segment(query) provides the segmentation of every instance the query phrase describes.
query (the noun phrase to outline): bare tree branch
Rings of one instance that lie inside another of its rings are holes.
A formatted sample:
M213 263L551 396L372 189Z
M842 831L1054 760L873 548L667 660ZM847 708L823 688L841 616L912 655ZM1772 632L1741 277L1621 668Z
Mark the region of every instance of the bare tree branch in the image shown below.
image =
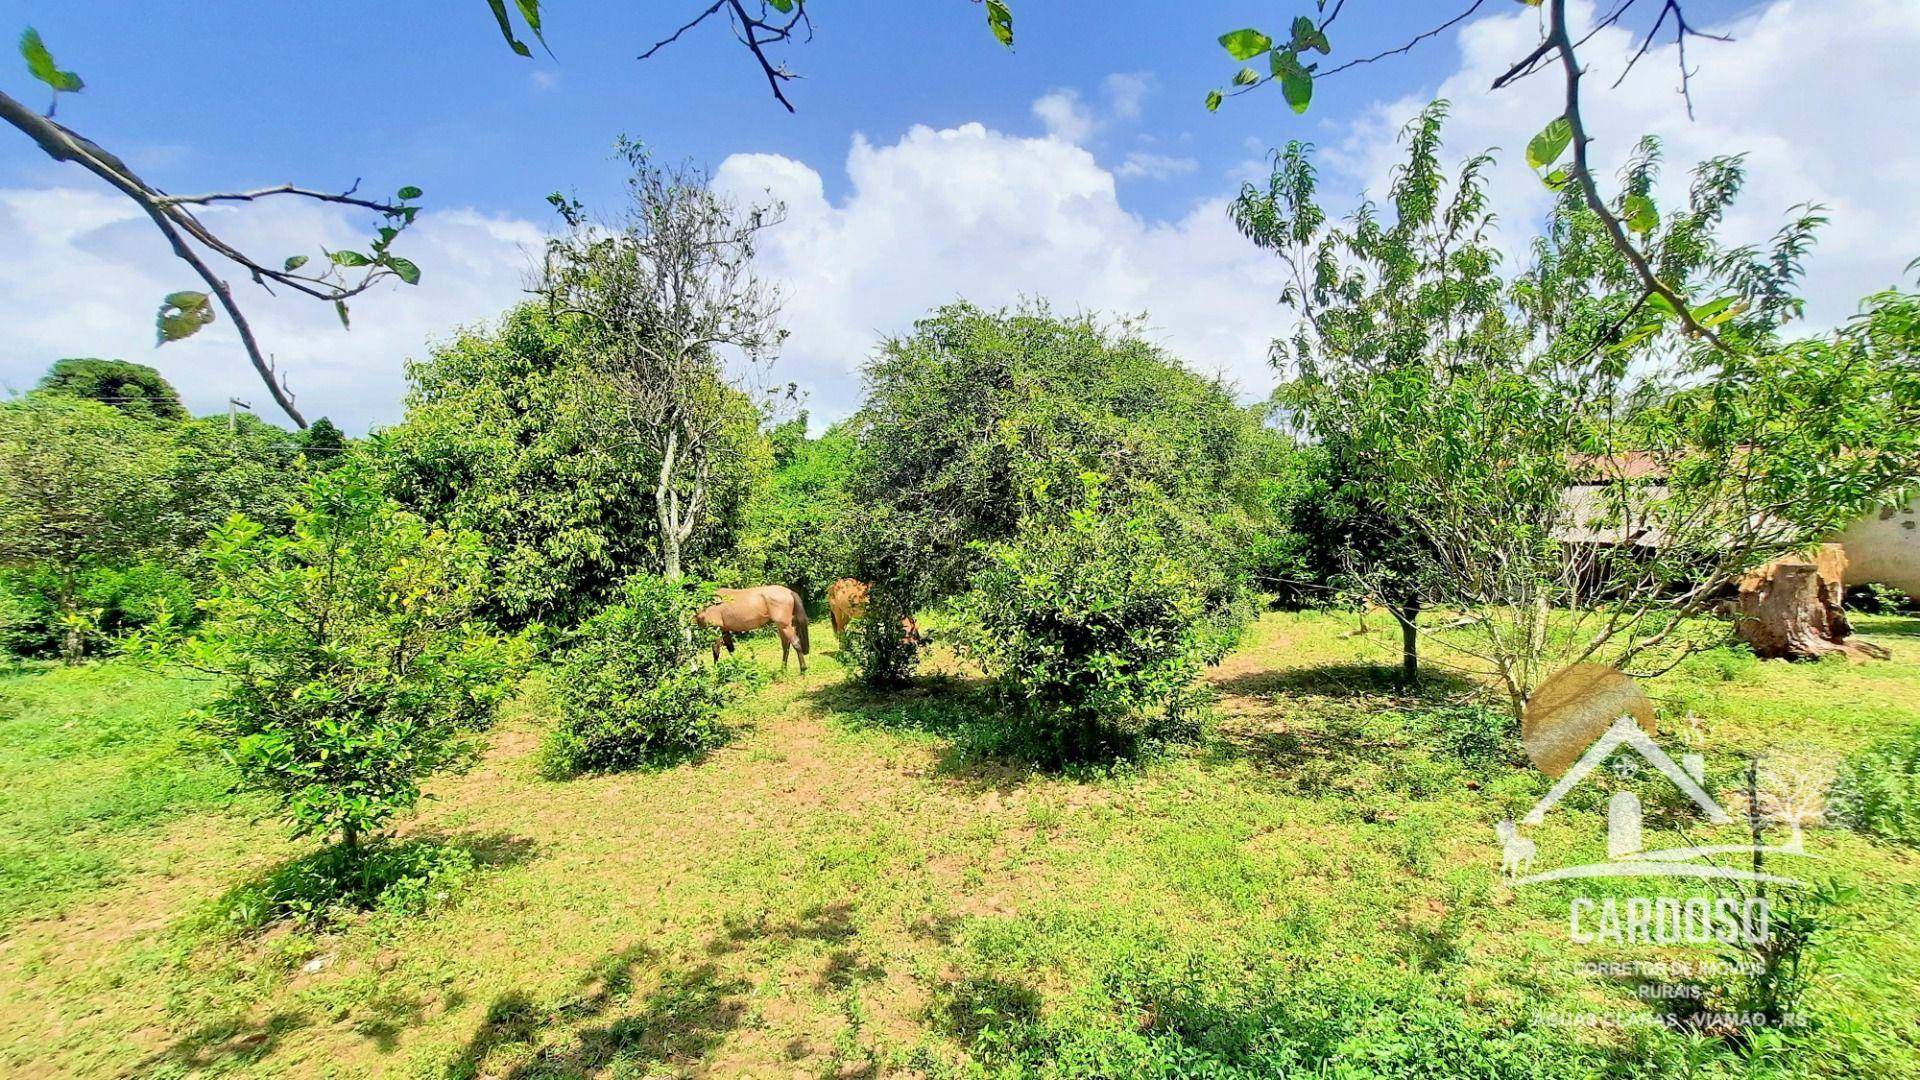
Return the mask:
M1702 336L1721 352L1732 352L1723 341L1694 317L1685 298L1659 279L1641 251L1631 242L1619 217L1609 208L1599 192L1589 162L1588 149L1591 139L1587 133L1580 105L1580 83L1583 72L1571 40L1566 19L1566 0L1549 0L1550 8L1547 46L1558 52L1565 77L1565 117L1572 131L1572 174L1589 208L1601 221L1616 249L1627 259L1647 292L1660 296L1672 307L1678 320L1687 331Z
M254 259L202 223L187 207L233 202L245 203L282 195L373 210L395 223L394 235L410 223L415 209L402 203L388 203L356 197L358 182L345 192L329 193L286 184L252 191L172 196L142 179L123 160L61 124L0 92L0 118L33 140L52 160L77 164L123 194L143 211L167 240L175 256L190 266L232 321L251 364L282 411L301 429L308 425L273 358L263 350L229 285L194 245L241 267L253 281L270 290L276 284L314 298L338 304L363 292L385 278L399 276L396 266L383 260L365 260L366 272L349 282L331 262L318 273L298 273L298 267L270 266Z

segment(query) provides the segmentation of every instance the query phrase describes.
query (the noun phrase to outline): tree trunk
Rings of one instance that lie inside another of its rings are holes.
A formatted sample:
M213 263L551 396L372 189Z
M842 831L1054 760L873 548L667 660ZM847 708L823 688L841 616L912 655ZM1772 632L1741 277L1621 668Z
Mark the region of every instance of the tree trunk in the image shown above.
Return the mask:
M1421 609L1417 603L1403 609L1389 607L1389 611L1400 625L1402 635L1401 668L1402 681L1411 686L1419 680L1418 645L1418 620Z
M663 457L655 493L657 522L662 556L662 577L669 581L678 581L682 576L681 534L678 510L678 497L671 484L678 442L670 436Z
M76 578L70 561L62 573L58 603L62 622L60 649L63 663L70 666L79 664L84 647L83 630L79 615Z
M1885 651L1866 643L1850 641L1852 629L1843 609L1845 554L1838 544L1826 544L1810 559L1790 556L1778 559L1746 575L1741 582L1735 613L1737 633L1763 658L1811 659L1839 651L1857 657L1873 656L1885 659Z
M669 511L663 508L660 517L662 560L662 576L669 581L678 581L683 575L681 547L678 528Z

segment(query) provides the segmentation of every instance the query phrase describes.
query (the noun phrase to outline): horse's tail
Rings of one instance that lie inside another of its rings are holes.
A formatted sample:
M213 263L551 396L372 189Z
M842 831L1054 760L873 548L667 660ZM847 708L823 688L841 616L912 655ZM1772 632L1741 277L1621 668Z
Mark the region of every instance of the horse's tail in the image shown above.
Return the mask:
M804 601L798 592L790 589L793 594L795 606L795 627L798 639L798 651L803 656L810 654L809 630L809 621Z

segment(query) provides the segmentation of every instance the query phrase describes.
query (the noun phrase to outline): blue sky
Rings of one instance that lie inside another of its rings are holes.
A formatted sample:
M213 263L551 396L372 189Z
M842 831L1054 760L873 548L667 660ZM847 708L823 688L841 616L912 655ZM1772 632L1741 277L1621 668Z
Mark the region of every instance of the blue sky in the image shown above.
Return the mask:
M815 39L786 49L797 115L778 107L746 53L718 24L702 28L651 61L635 57L696 7L690 2L551 6L547 54L521 60L504 46L483 3L207 3L167 9L91 0L7 0L0 29L33 25L88 90L61 103L59 118L126 157L152 181L176 192L277 183L425 188L427 212L408 243L426 281L364 299L347 334L316 306L241 294L308 409L361 431L399 418L406 359L517 300L556 188L608 206L621 179L608 150L622 131L712 167L740 198L783 197L792 213L765 250L765 271L783 284L793 337L773 378L802 384L817 417L842 416L858 403L858 366L875 342L933 306L962 296L992 304L1043 295L1061 309L1147 315L1147 331L1198 368L1232 377L1250 397L1271 387L1265 344L1288 329L1273 265L1227 227L1221 201L1259 171L1263 149L1297 136L1320 144L1327 203L1340 208L1383 183L1400 123L1437 92L1456 101L1450 148L1517 147L1556 112L1555 87L1543 80L1489 96L1486 82L1534 38L1533 13L1506 0L1410 54L1323 82L1308 117L1294 117L1273 92L1250 95L1209 116L1200 99L1234 70L1215 36L1238 25L1277 25L1292 9L1267 4L1015 3L1017 48L1002 50L970 0L819 0ZM1695 21L1738 32L1738 45L1696 50L1698 122L1676 110L1671 57L1659 51L1618 92L1592 91L1603 167L1645 130L1661 133L1675 162L1752 150L1755 177L1730 232L1762 239L1794 201L1819 198L1837 209L1808 286L1816 320L1840 320L1863 292L1894 283L1920 243L1920 149L1886 138L1888 111L1920 98L1920 7L1907 0L1693 0ZM150 324L160 294L193 285L137 217L75 168L55 165L10 130L0 137L0 317L15 333L0 355L0 387L24 389L59 355L116 355L157 365L204 412L258 392L225 326L156 351ZM366 221L283 205L233 213L221 223L269 257L352 241ZM1335 60L1393 45L1436 13L1433 5L1351 0L1334 36ZM1510 154L1494 188L1515 262L1546 197ZM1588 47L1597 70L1618 65L1634 43L1618 32ZM0 60L0 88L34 103L40 96L17 61Z
M274 181L418 183L434 203L536 215L556 187L603 195L618 178L606 155L614 136L626 130L673 155L714 163L742 151L774 153L822 165L840 160L854 131L887 141L916 123L941 128L972 121L1009 133L1040 133L1030 103L1054 87L1095 88L1111 73L1144 73L1154 83L1138 118L1101 134L1097 148L1117 157L1145 145L1198 161L1200 167L1169 182L1129 184L1128 207L1151 217L1177 214L1246 156L1245 138L1279 141L1320 128L1336 130L1367 105L1431 83L1450 54L1445 44L1330 82L1311 118L1294 117L1271 95L1247 98L1209 116L1200 99L1235 69L1214 38L1224 29L1278 21L1274 4L1223 4L1205 13L1188 4L1016 2L1017 48L1005 51L988 33L978 4L965 0L819 0L816 36L783 54L804 78L789 89L799 111L790 115L773 101L751 60L716 21L644 63L635 57L694 3L551 4L547 39L554 53L523 60L506 50L481 0L405 5L336 0L323 3L207 3L168 8L91 0L0 4L4 26L35 25L60 61L88 79L86 94L61 106L67 120L110 146L127 147L165 185L179 189ZM1340 40L1343 53L1381 45L1380 26L1348 15ZM9 182L44 180L47 164L15 149L0 158ZM10 71L4 86L25 99L25 72ZM828 173L828 196L844 194L845 177Z

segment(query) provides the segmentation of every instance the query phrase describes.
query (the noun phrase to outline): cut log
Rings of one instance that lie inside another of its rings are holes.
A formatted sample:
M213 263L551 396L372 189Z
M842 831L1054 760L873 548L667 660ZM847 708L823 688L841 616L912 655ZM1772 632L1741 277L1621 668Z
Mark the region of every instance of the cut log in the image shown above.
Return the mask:
M1846 556L1839 544L1823 544L1811 558L1792 556L1775 560L1742 577L1735 613L1737 633L1763 658L1811 659L1837 652L1857 658L1886 658L1886 651L1872 644L1852 640L1852 628L1843 609Z

